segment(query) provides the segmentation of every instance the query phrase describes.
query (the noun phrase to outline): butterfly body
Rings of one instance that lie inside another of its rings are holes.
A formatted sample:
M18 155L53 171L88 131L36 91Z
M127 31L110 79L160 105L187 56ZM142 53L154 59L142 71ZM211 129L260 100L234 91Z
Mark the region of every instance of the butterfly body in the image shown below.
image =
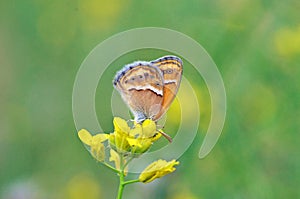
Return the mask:
M117 89L135 117L134 120L139 123L147 119L151 119L155 121L159 120L169 107L176 95L180 84L182 73L182 63L181 59L175 56L165 56L163 57L149 62L143 61L137 61L127 65L117 72L113 82L115 88Z

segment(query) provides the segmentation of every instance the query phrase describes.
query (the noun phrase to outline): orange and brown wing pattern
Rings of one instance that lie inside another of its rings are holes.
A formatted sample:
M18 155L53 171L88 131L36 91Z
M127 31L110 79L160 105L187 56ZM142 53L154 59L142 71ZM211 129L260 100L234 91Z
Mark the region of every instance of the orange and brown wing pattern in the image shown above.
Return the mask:
M163 99L163 89L164 85L163 80L163 75L161 71L157 67L152 65L150 62L145 62L140 61L130 64L126 65L123 69L119 71L116 75L113 83L115 88L119 91L123 99L128 105L135 117L135 121L140 121L148 118L152 118L160 112Z
M175 56L165 56L163 57L158 59L151 62L154 66L156 66L162 71L163 75L164 83L163 94L163 98L162 107L160 111L160 112L152 119L157 120L166 112L173 101L174 100L180 85L181 80L183 71L183 67L182 60L179 58Z

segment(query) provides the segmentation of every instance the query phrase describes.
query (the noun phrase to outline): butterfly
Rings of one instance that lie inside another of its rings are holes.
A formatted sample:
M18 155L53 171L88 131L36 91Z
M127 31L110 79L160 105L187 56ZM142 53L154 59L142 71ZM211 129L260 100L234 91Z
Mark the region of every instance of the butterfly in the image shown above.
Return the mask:
M183 63L181 59L175 56L165 56L152 61L138 61L125 65L121 70L117 72L113 81L114 86L130 109L134 116L134 120L138 123L140 123L147 119L150 119L157 122L164 114L167 111L175 97L179 88L183 71Z

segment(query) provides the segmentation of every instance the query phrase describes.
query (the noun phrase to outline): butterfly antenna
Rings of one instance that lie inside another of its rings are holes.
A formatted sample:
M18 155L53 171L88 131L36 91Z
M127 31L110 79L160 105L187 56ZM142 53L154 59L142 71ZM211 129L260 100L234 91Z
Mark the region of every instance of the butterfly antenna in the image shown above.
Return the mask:
M172 139L169 135L165 133L161 130L159 130L159 134L160 133L171 143L172 143Z

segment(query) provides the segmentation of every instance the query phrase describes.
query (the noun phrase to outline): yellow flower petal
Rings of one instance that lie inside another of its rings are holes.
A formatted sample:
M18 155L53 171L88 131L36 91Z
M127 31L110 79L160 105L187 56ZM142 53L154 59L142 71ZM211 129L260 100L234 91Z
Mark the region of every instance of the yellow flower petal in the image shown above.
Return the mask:
M126 138L129 137L130 128L125 120L122 119L118 117L115 117L113 121L115 132L114 130L114 134L115 138L113 139L111 137L110 142L110 144L112 144L112 147L116 149L117 149L118 152L125 152L130 151L130 147ZM114 142L113 144L111 141L113 140Z
M119 170L120 170L120 157L118 153L112 149L110 151L110 156L109 161L114 162L115 164L115 168Z
M97 160L101 162L104 161L105 157L105 149L104 144L103 144L100 142L96 143L98 144L92 144L91 147L91 153L93 157Z
M136 138L138 139L132 138L127 138L127 140L131 148L131 153L136 154L140 154L145 152L151 147L153 143L152 138Z
M152 142L153 142L159 139L162 135L163 134L159 133L164 131L161 130L157 131L157 133L152 137L151 138Z
M136 124L133 129L131 129L129 134L131 135L129 136L135 137L142 134L143 130L142 131L142 126L140 124Z
M105 134L98 134L94 136L91 135L87 130L83 129L79 131L78 134L79 137L82 142L90 147L90 151L92 156L97 160L100 161L104 161L105 157L105 147L103 143L101 143L105 141L108 139L109 135Z
M115 134L113 133L112 132L109 136L109 142L110 146L115 148Z
M137 154L146 152L152 145L154 143L150 140L152 139L140 139L140 143L138 147L136 147L133 151L133 153L137 153Z
M161 160L156 161L152 163L140 174L139 179L140 181L144 183L148 183L167 174L172 172L176 170L176 169L174 166L179 164L179 162L175 160L169 161L169 162L159 159Z
M126 134L119 134L115 132L114 135L115 133L115 146L118 150L116 151L121 152L125 152L130 150L130 145L128 143L127 138L130 136Z
M154 135L156 132L156 126L155 122L149 119L147 119L142 123L143 133L143 137L147 137L146 138L154 136Z
M130 128L125 120L121 118L117 117L115 117L113 121L115 131L119 133L120 132L129 133L130 129Z
M141 142L140 144L140 140L132 138L127 138L127 140L130 146L132 147L136 146L137 147L142 147Z
M90 146L92 142L92 137L93 137L87 130L83 129L81 129L78 133L78 135L81 141L85 144Z
M93 136L92 140L94 141L92 142L102 142L106 141L109 137L109 135L107 134L98 134L94 136Z

